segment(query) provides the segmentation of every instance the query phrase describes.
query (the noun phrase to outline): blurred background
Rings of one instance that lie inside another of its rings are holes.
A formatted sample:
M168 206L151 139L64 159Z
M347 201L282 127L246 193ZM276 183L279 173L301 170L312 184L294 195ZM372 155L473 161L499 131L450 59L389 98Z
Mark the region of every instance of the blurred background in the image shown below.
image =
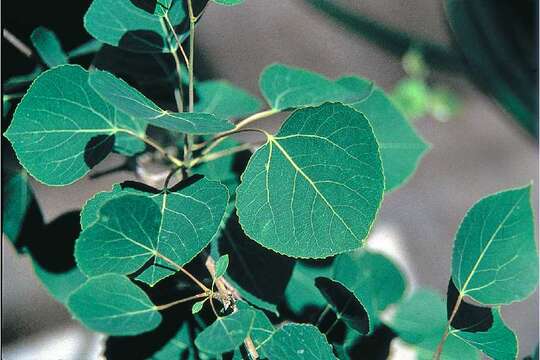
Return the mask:
M325 1L281 0L247 0L241 7L225 7L209 4L198 26L198 44L199 78L223 78L258 95L258 74L270 63L279 62L310 69L334 78L344 74L356 74L372 80L387 91L394 92L397 86L410 76L404 69L402 57L412 44L427 50L425 59L429 73L424 79L428 87L442 87L451 92L459 104L448 117L429 111L416 113L414 125L432 146L409 183L386 197L370 242L372 246L388 254L404 268L413 287L422 286L433 288L444 294L448 285L453 237L458 225L468 208L483 196L506 188L521 186L533 181L533 202L538 215L538 146L537 139L538 55L537 1L494 2L490 1L470 1L479 5L487 19L472 19L472 24L506 24L503 28L492 28L487 33L510 34L505 45L490 44L490 38L473 36L465 18L448 23L443 0L393 0L331 1L336 7L324 7ZM7 360L32 359L98 359L101 338L89 333L72 320L63 306L53 300L37 281L28 258L18 256L8 240L2 238L2 314L3 358ZM2 1L2 25L26 43L32 30L40 24L57 32L65 50L69 50L89 39L82 25L82 18L91 1L39 2ZM109 189L111 184L125 179L130 174L122 172L96 179L87 178L67 187L54 188L32 183L47 222L69 210L77 210L96 192ZM503 316L508 325L517 332L520 342L520 357L530 354L538 342L538 291L526 301L504 307ZM2 78L29 73L35 64L2 41ZM366 18L392 29L410 35L414 40L404 46L411 39L380 38L376 30L350 31L364 28ZM326 13L339 14L337 10L359 17L338 22ZM113 156L95 170L108 169L121 161ZM2 139L3 165L10 164L10 151ZM280 124L271 119L263 125L273 130ZM8 125L11 112L2 122L2 130ZM516 36L524 42L518 44L514 41ZM473 52L484 48L488 53ZM502 59L499 63L490 63L494 59ZM469 35L458 32L465 29Z

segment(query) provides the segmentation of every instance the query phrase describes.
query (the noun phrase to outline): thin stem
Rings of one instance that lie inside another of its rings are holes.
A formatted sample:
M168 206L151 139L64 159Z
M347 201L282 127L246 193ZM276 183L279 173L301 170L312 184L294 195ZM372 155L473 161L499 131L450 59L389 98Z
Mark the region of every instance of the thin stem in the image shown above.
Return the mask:
M180 40L168 16L168 14L167 13L164 17L164 18L174 37L178 47L184 59L187 68L188 66L189 68L189 61L187 56L183 48Z
M273 115L280 112L279 111L279 110L274 109L270 109L252 115L241 121L236 124L235 129L236 130L244 127L249 124L259 120Z
M241 145L230 148L224 150L211 153L197 158L192 161L190 165L192 167L200 163L208 162L216 160L223 157L229 156L236 153L247 150L251 149L252 144L247 143Z
M170 264L178 270L182 272L188 277L198 286L205 292L210 292L210 289L207 287L188 271L181 266L179 265L175 262L162 254L154 250L153 255L162 259Z
M218 298L222 303L226 310L227 306L231 306L235 312L237 309L235 302L237 300L241 300L241 297L237 290L232 286L222 277L215 280L215 285L219 292L219 296ZM259 356L250 336L248 336L244 341L244 345L249 353L251 359L258 360ZM209 255L205 261L205 265L207 269L212 276L213 277L215 273L215 262L213 258ZM229 303L230 299L233 301Z
M179 112L183 112L182 78L181 76L182 72L180 61L175 50L168 37L167 41L170 52L174 60L176 73L177 83L178 81L177 88L174 93L178 113ZM163 22L161 23L165 31L167 31L167 24L175 39L177 36L173 27L167 15L164 16L166 25L163 25ZM183 50L178 42L178 46Z
M194 112L194 56L195 48L194 50L195 38L195 25L196 19L193 12L193 7L192 0L187 1L188 6L189 22L189 45L188 76L189 80L188 89L188 110L190 113ZM193 139L193 135L186 134L185 138L184 151L184 161L187 165L188 169L187 168L188 176L190 167Z
M210 146L203 151L203 155L208 153L220 143L222 142L224 138L237 133L244 131L257 131L261 132L265 135L269 134L263 130L257 129L242 129L246 126L258 120L266 118L275 114L280 110L270 109L252 115L248 117L236 124L235 128L229 131L216 135L210 142Z
M236 134L244 132L258 132L262 134L266 137L267 137L268 139L269 133L263 130L254 128L246 128L244 129L234 129L217 135L207 143L207 148L204 149L202 153L204 155L208 154L212 150L220 144L225 138L230 136Z
M188 10L190 23L189 26L189 64L188 68L189 80L189 112L194 112L194 59L195 29L195 25L196 19L194 16L193 9L192 0L188 0Z
M209 301L210 299L210 304L213 312L217 319L218 318L220 317L217 311L213 302L213 296L210 296Z
M168 189L168 187L169 183L172 178L177 172L177 171L181 169L181 167L177 167L173 169L172 169L168 175L167 176L164 183L164 189Z
M340 317L336 317L336 318L329 328L326 330L324 334L327 336L329 335L334 328L338 323L340 319Z
M184 165L182 161L173 155L168 152L160 145L152 139L145 135L141 135L126 129L118 129L119 132L123 132L131 135L141 140L155 149L172 162L175 166L180 167Z
M33 53L31 49L19 39L8 30L7 29L3 29L2 34L3 38L5 39L18 50L24 55L29 58L33 57Z
M181 303L183 303L201 298L207 297L210 295L209 294L205 292L206 293L201 293L196 295L181 299L172 302L154 307L159 311L167 309Z
M319 316L316 323L316 326L319 326L324 317L328 312L331 308L329 304L327 304L324 309Z
M449 330L452 322L457 313L464 296L462 293L460 293L454 306L446 327L440 342L439 343L437 347L436 353L434 355L433 359L435 360L439 360L442 354L443 348L446 341L449 335Z

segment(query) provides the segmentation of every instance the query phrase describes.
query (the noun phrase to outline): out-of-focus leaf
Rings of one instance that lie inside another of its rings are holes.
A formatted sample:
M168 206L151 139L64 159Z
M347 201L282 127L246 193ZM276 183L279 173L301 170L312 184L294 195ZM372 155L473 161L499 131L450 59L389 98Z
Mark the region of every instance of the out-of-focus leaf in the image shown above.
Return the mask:
M62 48L59 40L54 32L44 27L38 27L31 33L31 41L40 57L47 66L52 67L68 63L68 57Z

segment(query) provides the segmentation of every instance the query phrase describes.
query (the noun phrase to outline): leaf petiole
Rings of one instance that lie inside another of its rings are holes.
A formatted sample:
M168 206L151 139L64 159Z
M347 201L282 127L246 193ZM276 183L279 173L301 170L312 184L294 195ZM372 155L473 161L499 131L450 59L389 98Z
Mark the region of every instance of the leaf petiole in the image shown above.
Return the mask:
M160 311L163 310L167 309L181 303L183 303L202 298L210 296L208 292L204 292L199 294L188 297L174 301L169 303L156 306L155 309Z

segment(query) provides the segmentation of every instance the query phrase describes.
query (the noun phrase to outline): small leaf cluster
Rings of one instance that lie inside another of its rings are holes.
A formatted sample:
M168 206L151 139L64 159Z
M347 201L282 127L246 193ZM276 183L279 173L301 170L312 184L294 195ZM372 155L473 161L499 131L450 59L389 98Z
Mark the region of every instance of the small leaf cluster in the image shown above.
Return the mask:
M406 183L430 147L381 88L357 75L333 78L284 64L271 64L262 71L258 84L265 102L225 80L198 81L194 76L194 45L196 30L207 5L206 1L172 0L137 2L126 0L93 0L84 18L85 29L96 39L65 54L56 35L45 28L37 28L30 39L41 62L36 71L19 79L9 79L5 87L30 85L17 106L5 137L9 140L23 169L8 173L4 188L3 231L19 250L32 258L37 276L56 299L66 305L73 317L90 329L109 335L104 352L105 358L121 358L127 354L150 359L204 358L331 359L359 359L365 343L382 331L389 331L417 350L419 357L478 358L480 352L498 360L517 357L517 339L500 316L500 306L527 298L536 288L538 264L529 186L488 196L470 208L456 234L447 302L428 288L409 292L406 277L392 259L364 248L384 197ZM81 210L46 224L35 201L28 177L50 186L66 186L83 178L112 153L124 157L138 179L117 184L89 199ZM147 155L167 168L159 186L146 182L139 162ZM287 117L275 134L264 130L257 121L280 114ZM40 245L26 231L31 227L56 244ZM248 131L258 137L254 143L242 143L231 136ZM95 54L89 69L74 63L74 58ZM216 4L232 6L243 1L215 0ZM169 102L158 95L165 88Z

